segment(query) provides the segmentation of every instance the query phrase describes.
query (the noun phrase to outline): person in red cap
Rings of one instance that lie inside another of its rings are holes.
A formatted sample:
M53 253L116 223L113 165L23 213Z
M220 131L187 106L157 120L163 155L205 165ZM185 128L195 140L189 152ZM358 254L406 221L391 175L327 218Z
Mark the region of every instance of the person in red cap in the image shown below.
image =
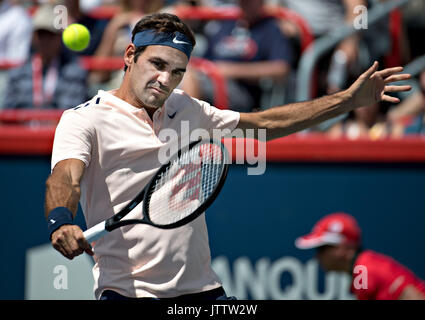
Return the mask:
M317 222L311 233L296 239L295 244L298 249L317 248L317 258L322 268L326 271L338 271L346 272L352 275L352 281L351 290L359 300L425 300L425 282L418 278L413 272L390 257L371 250L363 250L361 243L361 231L354 217L346 213L339 212L327 215Z

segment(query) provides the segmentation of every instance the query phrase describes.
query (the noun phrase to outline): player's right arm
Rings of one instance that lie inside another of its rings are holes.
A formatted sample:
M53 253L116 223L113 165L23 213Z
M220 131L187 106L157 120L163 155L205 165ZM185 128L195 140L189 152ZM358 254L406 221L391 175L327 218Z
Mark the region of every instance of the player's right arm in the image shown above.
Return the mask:
M396 103L400 102L400 100L387 94L391 92L400 92L407 91L412 88L408 85L391 85L392 82L410 79L410 74L396 74L403 70L403 67L387 68L378 72L378 63L376 62L357 79L348 89L326 96L309 101L298 102L282 106L274 107L260 112L240 113L240 119L237 127L243 130L252 129L267 129L267 139L269 140L282 137L314 126L324 121L349 112L357 108L364 106L369 106L381 101Z
M69 209L75 217L78 208L78 204L80 197L80 182L84 173L85 165L83 161L76 159L68 159L60 161L56 164L51 174L46 181L45 214L46 219L52 210L59 207L64 207ZM68 259L72 259L76 256L84 252L93 255L91 247L84 237L83 232L79 226L70 224L64 224L51 234L51 240L53 247Z

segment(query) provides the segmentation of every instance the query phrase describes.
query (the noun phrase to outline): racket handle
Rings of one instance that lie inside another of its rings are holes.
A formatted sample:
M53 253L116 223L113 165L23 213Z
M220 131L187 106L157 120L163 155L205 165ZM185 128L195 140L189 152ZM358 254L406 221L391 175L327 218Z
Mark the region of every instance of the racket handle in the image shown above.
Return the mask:
M94 226L87 230L83 233L86 240L90 243L100 238L108 232L105 228L105 221L103 221L98 224Z

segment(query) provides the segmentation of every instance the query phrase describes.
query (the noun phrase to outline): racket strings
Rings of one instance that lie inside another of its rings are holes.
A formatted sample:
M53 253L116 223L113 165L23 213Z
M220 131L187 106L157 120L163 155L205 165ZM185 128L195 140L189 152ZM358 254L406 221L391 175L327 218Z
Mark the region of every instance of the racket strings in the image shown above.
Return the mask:
M189 150L182 153L180 157L171 162L167 169L159 175L153 187L148 194L148 213L152 222L159 225L165 225L177 222L185 218L190 215L205 202L212 193L220 178L225 159L223 152L220 146L213 144L204 144L197 145Z

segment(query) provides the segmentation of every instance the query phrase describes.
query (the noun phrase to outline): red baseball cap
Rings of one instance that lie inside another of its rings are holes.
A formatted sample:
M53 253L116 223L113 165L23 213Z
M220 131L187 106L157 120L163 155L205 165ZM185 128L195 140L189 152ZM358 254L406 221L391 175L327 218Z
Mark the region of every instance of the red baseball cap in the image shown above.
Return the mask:
M343 243L359 245L361 240L361 231L354 217L344 212L338 212L327 215L318 221L313 228L312 232L304 236L297 238L295 242L295 246L300 249L307 249L316 248L325 245L334 245Z

